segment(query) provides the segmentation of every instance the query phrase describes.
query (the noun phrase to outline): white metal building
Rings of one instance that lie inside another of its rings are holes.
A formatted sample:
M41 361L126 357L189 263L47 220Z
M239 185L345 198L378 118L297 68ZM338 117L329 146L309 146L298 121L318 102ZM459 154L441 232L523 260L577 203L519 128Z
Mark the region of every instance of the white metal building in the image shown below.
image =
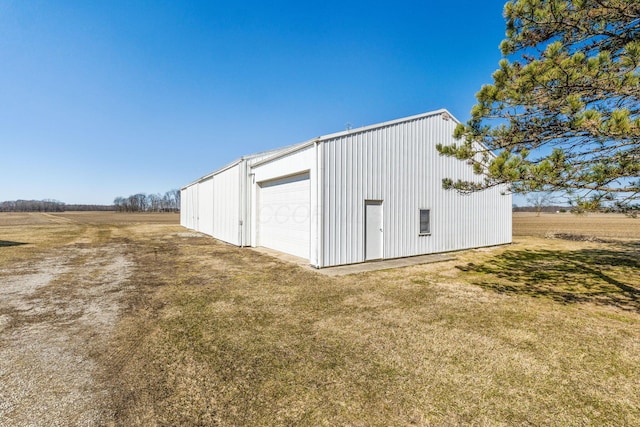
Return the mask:
M443 178L478 180L468 164L453 158L439 156L435 144L453 144L453 130L458 122L445 109L414 116L328 135L281 149L244 157L182 188L181 199L181 225L238 246L263 246L307 259L317 268L382 259L388 259L510 243L512 198L500 187L466 195L442 188Z

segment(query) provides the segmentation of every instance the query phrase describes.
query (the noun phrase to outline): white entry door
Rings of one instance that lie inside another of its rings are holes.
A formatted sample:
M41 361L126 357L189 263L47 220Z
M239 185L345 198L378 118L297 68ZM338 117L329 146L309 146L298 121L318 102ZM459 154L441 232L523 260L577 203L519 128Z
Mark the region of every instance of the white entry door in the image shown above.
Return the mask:
M258 245L308 259L310 254L310 186L309 173L297 175L261 183L259 188L258 215Z
M383 216L382 201L365 201L365 260L383 259Z

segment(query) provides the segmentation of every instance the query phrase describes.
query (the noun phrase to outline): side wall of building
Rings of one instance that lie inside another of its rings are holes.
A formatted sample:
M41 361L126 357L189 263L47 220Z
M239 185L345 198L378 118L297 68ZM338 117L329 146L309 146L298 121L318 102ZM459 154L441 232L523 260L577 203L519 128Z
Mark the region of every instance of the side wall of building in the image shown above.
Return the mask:
M383 212L383 258L395 258L501 244L511 242L511 195L501 195L501 189L496 188L468 195L442 189L442 178L474 180L478 178L467 164L452 158L440 156L436 149L437 143L450 144L455 142L452 137L456 122L438 114L370 130L343 135L322 143L320 156L322 181L319 204L322 210L321 237L323 244L320 267L361 262L365 261L365 200L381 201ZM419 209L430 209L430 235L420 235Z
M237 245L241 245L241 193L243 162L241 161L213 175L204 178L186 187L181 190L181 225L212 236L220 240Z
M180 215L181 225L190 229L197 229L198 201L197 184L193 184L186 187L181 190L181 211Z
M240 235L241 205L241 179L242 161L233 166L213 176L213 231L212 236L220 240L237 245L241 245Z

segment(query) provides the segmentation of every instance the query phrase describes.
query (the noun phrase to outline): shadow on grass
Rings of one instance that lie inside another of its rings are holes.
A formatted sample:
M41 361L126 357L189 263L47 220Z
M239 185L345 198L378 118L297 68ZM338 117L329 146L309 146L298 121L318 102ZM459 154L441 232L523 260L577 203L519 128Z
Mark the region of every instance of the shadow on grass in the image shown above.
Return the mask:
M0 247L5 247L18 246L27 244L28 243L18 242L8 241L0 240Z
M562 303L583 303L588 302L602 305L613 306L626 310L640 312L640 244L627 244L608 249L558 250L509 250L479 265L472 263L456 267L464 271L481 273L480 279L473 283L503 294L520 294L538 297L547 297Z

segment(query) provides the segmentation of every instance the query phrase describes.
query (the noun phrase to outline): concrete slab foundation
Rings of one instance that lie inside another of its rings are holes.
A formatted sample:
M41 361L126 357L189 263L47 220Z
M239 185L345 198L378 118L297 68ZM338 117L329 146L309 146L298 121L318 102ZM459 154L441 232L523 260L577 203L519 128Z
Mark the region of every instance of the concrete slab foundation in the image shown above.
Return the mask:
M432 254L403 258L376 261L317 269L309 265L306 259L279 252L268 248L258 247L251 249L261 253L269 255L284 261L296 264L306 269L328 276L338 276L389 269L406 267L409 266L454 260L456 257L448 253L442 254Z

